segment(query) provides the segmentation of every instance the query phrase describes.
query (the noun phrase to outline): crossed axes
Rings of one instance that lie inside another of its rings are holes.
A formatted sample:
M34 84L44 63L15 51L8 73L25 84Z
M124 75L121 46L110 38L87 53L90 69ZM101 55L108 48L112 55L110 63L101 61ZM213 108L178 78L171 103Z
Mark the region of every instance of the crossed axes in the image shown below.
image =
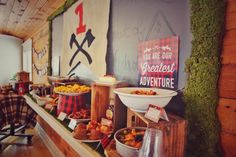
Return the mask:
M85 36L80 46L78 42L76 39L76 35L73 33L71 36L70 41L69 45L70 43L70 48L74 47L73 46L73 44L75 44L77 48L76 52L73 55L69 63L70 67L72 65L73 61L78 53L81 51L86 57L90 65L92 63L92 59L88 52L87 51L83 49L83 46L87 40L88 46L89 48L95 38L91 32L91 29L87 29L89 30L87 31ZM70 74L81 62L79 61L70 71L68 74Z

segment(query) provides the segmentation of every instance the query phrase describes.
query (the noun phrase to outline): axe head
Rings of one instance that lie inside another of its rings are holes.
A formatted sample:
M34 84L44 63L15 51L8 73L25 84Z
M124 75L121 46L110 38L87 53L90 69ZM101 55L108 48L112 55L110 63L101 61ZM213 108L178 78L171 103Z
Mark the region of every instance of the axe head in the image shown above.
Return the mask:
M71 35L70 41L69 45L70 43L70 48L72 49L73 44L76 40L76 37L74 33Z
M90 28L86 33L86 37L88 44L88 46L89 48L95 38L92 33Z

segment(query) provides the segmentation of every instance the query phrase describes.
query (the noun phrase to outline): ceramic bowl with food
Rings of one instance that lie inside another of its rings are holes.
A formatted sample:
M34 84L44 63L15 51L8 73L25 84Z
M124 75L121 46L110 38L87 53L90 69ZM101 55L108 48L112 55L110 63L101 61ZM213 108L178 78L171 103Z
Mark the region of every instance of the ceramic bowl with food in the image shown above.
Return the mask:
M172 98L172 97L177 95L177 92L172 90L162 89L158 88L154 88L134 87L125 87L123 88L116 88L114 91L119 97L123 104L125 105L132 110L138 112L146 112L148 108L149 104L152 104L162 108L166 106Z
M42 97L35 95L32 96L36 99L38 105L40 106L44 106L47 102L54 100L53 99L49 97Z
M144 127L131 127L127 128L124 128L117 131L114 136L116 143L116 149L118 153L122 156L129 157L137 157L138 155L139 149L141 148L143 140L143 137L145 133L146 128Z

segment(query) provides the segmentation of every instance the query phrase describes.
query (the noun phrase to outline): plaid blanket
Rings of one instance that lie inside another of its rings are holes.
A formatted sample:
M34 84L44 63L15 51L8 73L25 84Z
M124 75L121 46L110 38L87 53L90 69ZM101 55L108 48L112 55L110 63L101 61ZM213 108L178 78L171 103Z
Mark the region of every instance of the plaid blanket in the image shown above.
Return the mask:
M31 127L33 128L36 124L36 115L37 115L32 108L28 105L23 97L15 94L12 94L8 95L0 96L0 130L4 127L9 124L16 123L22 124L22 125L26 124L27 127Z

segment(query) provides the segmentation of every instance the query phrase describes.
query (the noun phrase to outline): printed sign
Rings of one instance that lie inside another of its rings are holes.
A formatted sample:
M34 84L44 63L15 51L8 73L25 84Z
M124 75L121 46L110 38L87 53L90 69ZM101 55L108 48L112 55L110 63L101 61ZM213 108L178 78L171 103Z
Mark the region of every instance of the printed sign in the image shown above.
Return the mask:
M109 23L110 0L102 0L98 1L88 0L80 0L71 6L63 15L63 48L62 59L61 76L74 75L88 79L95 80L107 73L106 72L106 64L105 60L107 49L107 35Z
M68 127L72 129L73 131L75 127L76 127L77 123L78 122L74 119L71 119L69 124Z
M62 121L66 118L67 114L63 112L60 112L59 116L58 117L59 120Z
M164 120L169 121L166 111L164 110L165 109L152 104L149 104L149 106L148 110L145 115L145 117L157 123L158 123L158 122L160 118Z
M172 37L143 42L139 44L138 49L139 55L138 53L138 58L139 80L139 85L142 86L153 87L169 89L177 89L178 81L178 57L179 41L179 37L175 36Z

